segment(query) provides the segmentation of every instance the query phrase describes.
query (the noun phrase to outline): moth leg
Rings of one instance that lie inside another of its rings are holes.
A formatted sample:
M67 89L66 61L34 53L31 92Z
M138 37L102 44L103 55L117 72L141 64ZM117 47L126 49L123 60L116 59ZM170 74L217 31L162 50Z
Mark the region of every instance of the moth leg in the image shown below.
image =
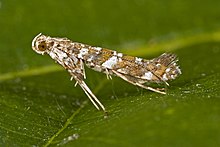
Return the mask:
M80 85L84 92L93 104L98 110L100 110L96 103L95 103L93 99L84 87L84 86L80 84Z
M80 67L81 67L84 79L86 79L85 68L84 69L84 64L83 60L80 59Z
M109 75L109 70L106 68L105 70L108 81L110 78L112 81L112 78L110 74Z
M105 108L100 101L96 97L89 88L84 81L85 77L86 79L85 73L84 64L83 60L79 59L81 60L76 64L73 64L73 62L66 62L70 64L71 65L65 64L64 67L68 67L68 71L72 77L71 78L71 79L75 79L76 81L75 85L73 86L77 86L77 84L81 87L90 100L97 109L100 110L99 106L100 107L105 111Z
M76 83L75 82L74 86L75 88L78 84L77 80Z
M102 110L105 111L105 108L95 95L93 93L86 84L86 83L77 76L77 74L74 75L73 73L71 74L73 77L77 82L83 90L93 104L99 111L101 109L99 108L100 106Z
M91 101L98 110L99 110L99 108L96 104L96 103L101 107L104 112L105 110L105 108L102 104L98 99L89 88L83 80L80 84L79 82L79 84L82 88Z
M166 94L166 92L160 90L164 90L162 89L154 88L147 86L144 85L139 83L138 83L136 83L136 85L145 89L147 89L161 94Z
M122 74L116 71L112 70L113 73L120 77L124 80L134 85L136 85L142 88L155 92L162 94L167 94L165 92L161 91L159 90L161 89L157 89L147 86L144 85L134 81L134 80L129 79L129 77Z
M76 81L74 85L75 88L78 84L78 81ZM74 78L75 77L71 76L70 80L71 82Z

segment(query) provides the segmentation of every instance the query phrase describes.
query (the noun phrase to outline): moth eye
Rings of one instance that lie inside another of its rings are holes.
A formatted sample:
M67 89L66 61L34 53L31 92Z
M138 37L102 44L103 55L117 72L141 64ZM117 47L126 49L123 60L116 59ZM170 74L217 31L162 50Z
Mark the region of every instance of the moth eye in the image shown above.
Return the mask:
M41 51L45 51L47 48L46 42L44 41L43 41L39 44L38 45L38 50Z

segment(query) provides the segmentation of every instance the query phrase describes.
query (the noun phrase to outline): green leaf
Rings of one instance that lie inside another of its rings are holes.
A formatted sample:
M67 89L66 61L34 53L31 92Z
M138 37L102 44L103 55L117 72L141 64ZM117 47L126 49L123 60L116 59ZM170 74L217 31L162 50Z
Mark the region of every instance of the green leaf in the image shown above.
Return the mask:
M218 0L213 3L185 1L126 1L121 0L117 1L93 1L65 2L48 0L43 2L37 1L23 1L18 2L12 1L0 1L0 23L0 41L0 146L7 146L220 146L220 81L220 67L219 63L220 47L220 32L218 28L220 24L218 19L219 9ZM53 36L64 36L76 41L106 47L132 55L143 57L147 59L158 56L163 52L173 52L177 54L183 74L177 79L171 82L167 90L168 95L162 95L138 88L116 77L108 81L105 74L94 72L86 67L87 81L89 86L108 110L108 117L106 118L104 113L95 109L80 87L74 87L74 81L70 81L70 76L66 71L47 56L39 56L31 50L31 42L34 36L40 32Z

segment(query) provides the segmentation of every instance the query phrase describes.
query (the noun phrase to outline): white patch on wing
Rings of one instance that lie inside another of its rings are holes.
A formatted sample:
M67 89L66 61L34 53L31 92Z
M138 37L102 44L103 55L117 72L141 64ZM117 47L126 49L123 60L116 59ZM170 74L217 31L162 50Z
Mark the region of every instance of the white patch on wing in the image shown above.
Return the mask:
M164 71L167 73L172 69L168 68Z
M122 53L118 53L117 56L119 57L123 57L123 54Z
M114 68L112 67L117 64L118 60L116 56L113 56L110 58L101 65L105 67L109 69L110 69Z
M86 48L82 48L80 51L79 55L78 53L78 58L81 58L82 59L85 54L88 54L88 49Z
M97 51L101 51L103 49L100 47L95 47L93 48Z
M122 59L120 58L117 59L119 60L117 61L122 62Z
M62 59L67 57L67 54L65 52L58 49L54 50L54 53L55 51L55 54L56 52L60 59L61 58Z
M56 59L56 54L55 53L51 51L50 53L49 51L49 55L50 55L52 59Z
M157 66L156 67L160 68L161 66L161 64L159 63L155 65Z
M162 77L164 81L167 81L168 79L166 74L163 74L163 77Z
M176 69L179 74L183 74L182 73L179 67L178 68L178 65Z
M68 56L67 55L65 52L64 52L58 49L53 49L53 50L49 52L49 54L51 57L52 58L56 60L59 59L61 61Z
M78 58L75 57L75 55L72 55L71 58L73 60L74 64L77 64L78 62Z
M143 63L142 62L142 58L135 57L135 62L139 64Z
M124 68L122 69L118 69L117 71L124 74L127 74L126 70Z
M95 58L93 55L91 56L87 59L88 62L92 62Z
M150 72L146 72L141 78L149 80L152 80L153 74Z

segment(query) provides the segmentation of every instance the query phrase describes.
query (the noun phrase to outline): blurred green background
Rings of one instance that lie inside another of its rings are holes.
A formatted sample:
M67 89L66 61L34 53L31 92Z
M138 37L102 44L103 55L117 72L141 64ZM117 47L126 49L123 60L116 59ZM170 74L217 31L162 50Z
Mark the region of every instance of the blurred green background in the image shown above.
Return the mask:
M220 94L219 89L220 67L219 63L220 47L220 1L216 0L205 1L175 0L113 0L109 1L93 0L70 1L46 0L42 1L18 0L0 0L0 146L7 146L220 146ZM180 78L172 82L167 95L156 94L131 85L117 78L107 81L105 75L86 69L88 84L109 111L109 117L105 120L103 113L95 109L79 87L73 87L74 82L70 82L68 73L53 62L49 57L37 55L31 48L31 41L39 32L52 36L67 37L75 41L108 48L123 52L131 55L143 57L147 59L158 56L162 53L172 51L178 55L183 73Z

